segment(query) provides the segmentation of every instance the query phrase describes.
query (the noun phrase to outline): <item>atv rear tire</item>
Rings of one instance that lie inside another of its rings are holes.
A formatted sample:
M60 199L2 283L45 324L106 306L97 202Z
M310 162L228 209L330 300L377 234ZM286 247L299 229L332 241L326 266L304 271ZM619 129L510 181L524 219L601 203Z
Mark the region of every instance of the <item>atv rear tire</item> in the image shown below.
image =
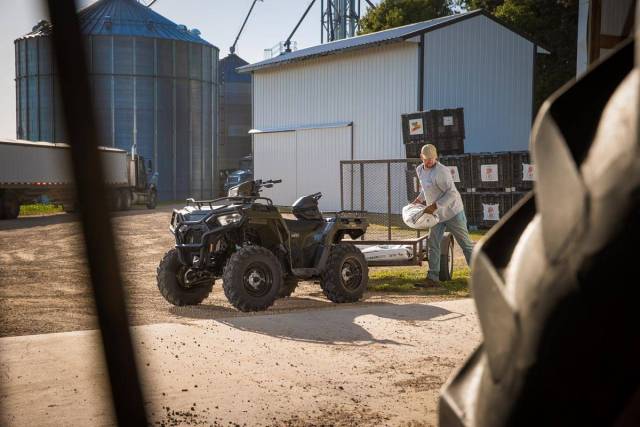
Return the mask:
M284 278L277 298L282 298L289 297L295 290L298 286L299 280L294 276L289 275Z
M361 299L368 283L368 265L362 252L353 245L348 243L340 243L331 247L331 252L320 281L323 292L328 299L336 303L342 303L355 302Z
M237 251L230 257L224 270L223 279L223 289L228 300L234 307L243 312L260 311L264 310L271 306L278 297L283 281L283 276L281 264L277 257L268 249L257 246L246 246Z
M180 262L177 249L174 248L167 252L160 263L157 269L157 282L159 290L165 299L170 303L177 306L197 305L207 298L212 289L213 283L213 279L210 285L204 286L185 287L183 280L184 273L183 269L185 268Z

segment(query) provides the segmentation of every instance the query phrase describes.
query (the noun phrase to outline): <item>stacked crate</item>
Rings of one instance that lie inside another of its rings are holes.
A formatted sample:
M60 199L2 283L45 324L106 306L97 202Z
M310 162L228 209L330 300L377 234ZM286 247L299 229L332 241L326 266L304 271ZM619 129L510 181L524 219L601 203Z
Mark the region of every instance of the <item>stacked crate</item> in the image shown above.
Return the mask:
M455 155L464 153L464 140L465 136L464 121L464 114L462 108L456 109L434 110L405 114L402 115L402 119L403 141L405 145L407 158L419 158L422 146L428 143L435 145L440 155Z

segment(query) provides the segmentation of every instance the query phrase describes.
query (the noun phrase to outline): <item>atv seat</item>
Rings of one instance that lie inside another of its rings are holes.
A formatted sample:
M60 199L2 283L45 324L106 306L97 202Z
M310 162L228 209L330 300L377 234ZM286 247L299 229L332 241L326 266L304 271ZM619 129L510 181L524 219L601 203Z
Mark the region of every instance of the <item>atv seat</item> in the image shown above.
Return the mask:
M314 231L323 226L325 223L324 221L310 220L288 219L284 219L287 227L291 233L297 233L306 234L310 232Z

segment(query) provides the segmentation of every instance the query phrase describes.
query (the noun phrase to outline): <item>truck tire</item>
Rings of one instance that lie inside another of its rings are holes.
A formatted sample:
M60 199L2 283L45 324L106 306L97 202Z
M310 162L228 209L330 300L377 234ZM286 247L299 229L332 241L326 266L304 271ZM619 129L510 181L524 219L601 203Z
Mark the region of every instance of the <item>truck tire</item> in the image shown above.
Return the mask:
M207 298L212 289L213 283L213 279L210 285L187 287L184 284L184 271L185 267L180 262L177 249L174 248L168 251L164 256L157 269L157 284L161 294L168 302L176 306L180 306L197 305Z
M452 280L453 271L454 267L454 243L453 236L449 233L445 233L441 241L441 251L440 262L439 281L448 281Z
M294 292L298 285L299 281L297 277L290 275L284 276L283 282L278 295L278 298L285 298L290 296Z
M15 219L19 216L20 208L20 201L16 194L12 191L8 191L3 194L2 200L2 213L3 219Z
M149 199L146 205L147 209L155 209L157 205L157 192L154 190L152 190L149 195Z
M132 205L132 195L130 190L128 189L122 189L120 191L121 205L121 209L127 211L125 210L130 210Z
M640 291L637 280L637 246L640 239L640 120L640 67L634 68L634 51L638 46L636 42L626 43L572 84L564 87L543 104L532 131L531 149L536 170L535 188L496 224L475 249L472 263L471 288L484 340L442 388L439 406L440 426L640 425L640 327L640 313L637 307Z
M353 245L348 243L340 243L332 246L325 268L320 277L320 285L326 297L333 302L338 303L344 303L355 302L361 299L367 287L368 281L368 265L362 252Z
M281 264L277 257L268 249L258 246L246 246L232 254L224 268L223 279L223 289L228 300L234 307L243 312L260 311L264 310L271 306L277 298L283 281L283 276Z

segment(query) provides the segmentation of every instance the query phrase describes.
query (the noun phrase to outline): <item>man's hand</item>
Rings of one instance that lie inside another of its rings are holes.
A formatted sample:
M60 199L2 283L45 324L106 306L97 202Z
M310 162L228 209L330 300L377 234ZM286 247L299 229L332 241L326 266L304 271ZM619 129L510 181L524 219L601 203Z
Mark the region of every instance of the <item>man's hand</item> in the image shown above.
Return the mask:
M436 203L433 203L425 208L425 213L432 214L437 210L437 206Z

